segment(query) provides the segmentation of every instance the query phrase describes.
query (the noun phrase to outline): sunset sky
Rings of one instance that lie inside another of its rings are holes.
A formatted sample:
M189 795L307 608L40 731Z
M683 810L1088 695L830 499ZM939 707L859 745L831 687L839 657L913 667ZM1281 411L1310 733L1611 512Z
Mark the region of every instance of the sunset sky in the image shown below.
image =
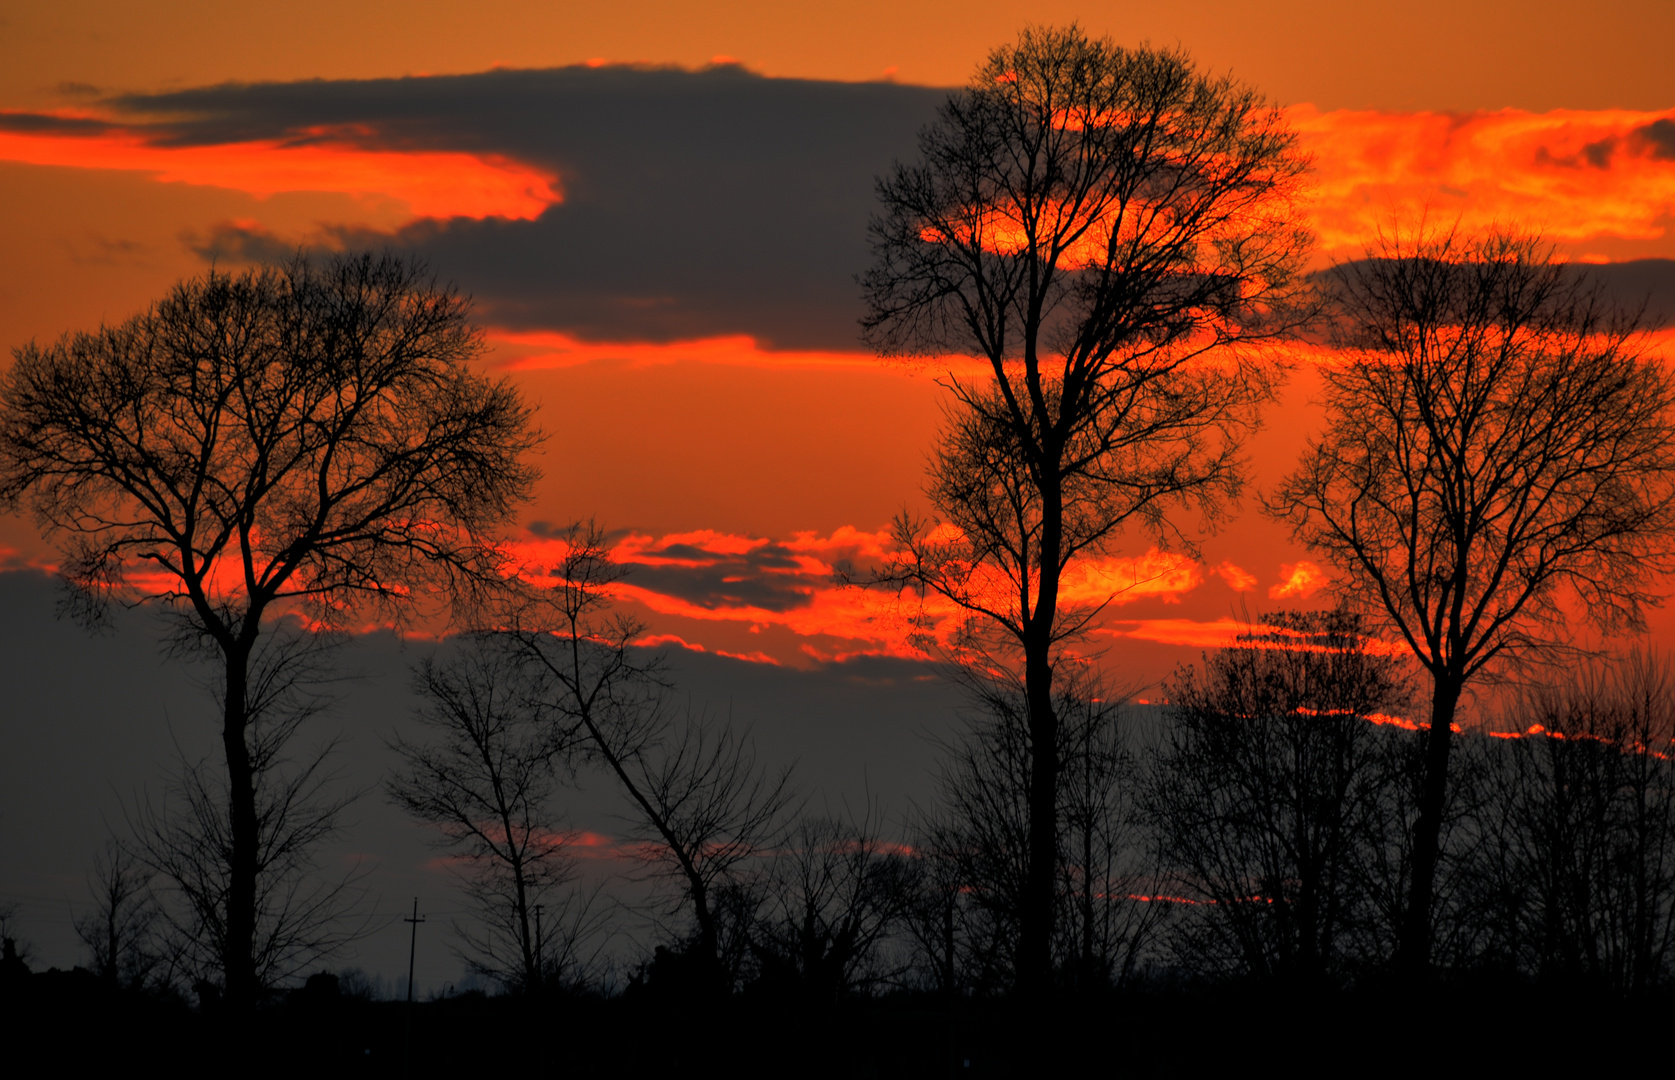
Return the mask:
M633 568L626 603L650 622L655 641L813 671L859 655L909 655L887 600L831 585L833 566L878 551L894 513L924 513L922 466L940 420L938 376L963 362L882 363L856 337L873 177L914 152L914 136L946 93L1027 22L1080 22L1091 34L1186 48L1202 66L1246 81L1283 106L1315 164L1311 221L1321 240L1318 264L1356 255L1380 228L1424 212L1433 220L1539 228L1566 258L1605 265L1612 288L1675 311L1675 5L1659 0L1584 5L1534 2L1006 3L567 3L301 0L287 5L0 0L0 343L9 348L131 316L181 277L316 247L377 246L414 254L474 296L492 371L509 375L539 408L544 479L509 537L537 559L553 530L590 515L618 536L617 558ZM1254 511L1254 497L1288 469L1318 416L1305 363L1251 447L1254 488L1241 513L1194 556L1159 552L1138 535L1075 584L1119 597L1094 641L1114 670L1145 684L1222 639L1242 613L1321 601L1328 570ZM4 567L36 574L54 559L28 519L0 519ZM1675 641L1675 616L1655 614L1655 633Z
M636 567L631 596L667 640L792 664L902 646L879 601L828 587L832 566L877 548L894 512L923 512L920 469L939 420L937 377L959 361L885 365L863 352L855 332L872 177L905 156L943 94L1022 22L1010 5L487 5L466 16L443 4L296 4L281 16L208 4L20 6L6 14L0 120L0 340L10 345L126 317L181 276L314 247L387 246L416 254L475 296L493 370L508 372L540 407L546 479L514 538L538 548L546 530L589 515L627 536L618 556ZM1675 257L1675 90L1657 46L1675 26L1667 4L1620 4L1584 19L1559 4L1547 18L1514 4L1369 6L1197 4L1032 6L1032 19L1082 21L1091 32L1188 47L1204 66L1246 79L1284 106L1316 164L1312 218L1325 262L1357 253L1379 228L1423 210L1435 220L1539 226L1565 255L1594 263ZM1195 647L1216 638L1234 610L1308 599L1324 578L1275 528L1248 511L1192 559L1154 552L1139 535L1085 584L1122 591L1106 636ZM1311 422L1305 369L1253 449L1258 490L1288 465ZM0 526L14 563L51 561L27 521ZM1670 263L1622 267L1629 287L1675 296Z

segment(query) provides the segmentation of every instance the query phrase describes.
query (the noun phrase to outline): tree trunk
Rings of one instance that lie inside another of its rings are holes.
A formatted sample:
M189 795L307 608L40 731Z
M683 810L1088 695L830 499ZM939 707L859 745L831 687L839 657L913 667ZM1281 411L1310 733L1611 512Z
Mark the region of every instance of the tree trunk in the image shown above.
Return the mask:
M955 980L956 967L955 962L955 914L956 894L950 894L945 901L943 912L943 991L951 999L958 995Z
M1431 960L1431 923L1449 759L1452 741L1453 722L1462 687L1461 679L1448 674L1435 677L1431 721L1425 740L1422 786L1412 842L1412 870L1407 908L1398 945L1398 969L1407 976L1418 980L1428 974Z
M1051 936L1053 916L1054 877L1057 855L1057 719L1052 702L1052 676L1045 632L1037 644L1026 652L1025 677L1030 737L1031 771L1028 792L1028 848L1025 880L1020 905L1017 974L1019 989L1028 994L1045 993L1051 981Z
M1020 921L1016 970L1018 989L1027 995L1040 996L1050 988L1052 969L1051 946L1057 849L1058 719L1053 705L1052 648L1059 583L1059 553L1062 541L1062 493L1050 483L1042 483L1042 525L1038 564L1038 588L1034 613L1027 621L1024 644L1025 688L1030 738L1030 775L1028 791L1028 845L1025 879L1020 905ZM1057 449L1049 447L1047 458L1057 463ZM1027 612L1028 596L1022 598Z
M258 993L255 951L259 832L257 818L254 770L246 741L248 668L253 643L241 641L225 652L226 676L222 740L227 765L231 848L224 944L222 952L225 1001L233 1008L240 1011L254 1006Z

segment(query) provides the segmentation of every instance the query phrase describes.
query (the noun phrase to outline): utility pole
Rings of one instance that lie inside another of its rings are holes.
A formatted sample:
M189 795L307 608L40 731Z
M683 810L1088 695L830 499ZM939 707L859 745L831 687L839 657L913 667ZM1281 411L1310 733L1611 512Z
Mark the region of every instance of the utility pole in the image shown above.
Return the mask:
M416 949L416 933L418 924L424 922L425 918L418 915L418 898L414 897L412 916L402 920L411 924L410 941L409 975L407 990L407 1002L410 1007L414 1000L414 984ZM403 1077L412 1078L412 1009L405 1009L403 1044Z
M417 925L425 921L423 917L417 916L418 898L415 897L413 904L413 916L403 920L411 924L409 977L407 991L407 1001L410 1005L414 999L414 966L416 954L416 935Z
M535 946L534 950L536 963L536 982L538 986L544 982L544 966L542 953L543 941L541 926L542 905L537 903L534 907L535 917Z

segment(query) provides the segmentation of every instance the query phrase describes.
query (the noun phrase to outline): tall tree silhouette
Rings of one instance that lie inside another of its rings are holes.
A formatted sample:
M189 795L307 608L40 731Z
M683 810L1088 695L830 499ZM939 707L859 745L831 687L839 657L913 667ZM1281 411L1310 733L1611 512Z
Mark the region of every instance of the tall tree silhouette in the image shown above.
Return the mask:
M1339 266L1332 276L1336 310L1333 336L1342 358L1322 368L1328 424L1270 500L1270 510L1292 524L1295 536L1338 566L1346 594L1388 626L1430 674L1432 690L1422 793L1413 827L1412 869L1399 951L1403 968L1416 973L1429 965L1433 897L1457 705L1468 683L1500 664L1561 645L1567 616L1579 608L1603 629L1639 626L1655 580L1675 555L1675 382L1665 364L1648 355L1636 319L1613 310L1594 289L1528 235L1496 235L1473 240L1451 233L1386 239L1359 261Z
M529 679L520 659L490 635L475 635L458 656L443 664L428 659L415 670L415 686L425 701L415 716L429 735L423 742L398 739L393 745L404 767L385 782L389 798L410 815L438 828L437 846L455 853L456 870L482 924L482 931L459 930L466 964L509 990L540 991L551 976L560 980L574 973L580 939L591 927L589 898L574 888L558 893L577 876L576 858L570 849L576 835L562 827L555 797L559 781L570 769L571 733L548 723L542 709L542 685ZM544 927L538 913L542 906L549 912Z
M1029 709L1029 837L1017 961L1020 985L1042 987L1051 973L1058 773L1052 673L1058 646L1084 628L1095 612L1063 605L1060 586L1073 560L1109 550L1130 525L1158 540L1190 541L1172 524L1171 511L1192 507L1209 521L1242 484L1237 448L1272 389L1274 370L1242 346L1286 333L1302 315L1299 269L1310 242L1291 203L1307 164L1278 111L1232 80L1202 75L1183 53L1096 42L1074 28L1031 30L995 52L920 136L921 162L899 166L877 184L882 210L870 226L874 265L861 279L867 302L865 337L883 355L970 354L987 360L992 379L948 382L955 404L933 467L929 495L949 530L901 519L895 533L906 555L881 576L938 593L965 611L992 656L1021 666Z
M558 738L575 740L581 756L606 772L629 805L640 856L655 877L674 884L675 908L691 918L694 933L678 962L693 990L727 993L733 980L724 960L723 894L742 868L778 845L785 833L787 812L794 797L789 768L774 773L759 767L749 735L701 713L671 708L658 659L633 645L647 628L634 618L612 611L613 587L624 571L611 560L603 531L589 521L573 525L562 538L562 553L554 564L525 570L533 586L502 618L502 638L545 685L542 705L555 724Z
M528 410L511 387L471 370L482 343L468 320L468 300L430 280L419 266L386 256L349 254L229 275L215 271L180 283L150 309L124 323L21 348L0 385L0 497L27 505L63 549L62 573L93 620L109 600L156 602L176 618L177 643L214 656L221 674L222 740L228 783L226 929L221 959L228 1001L247 1006L258 994L255 950L260 823L247 727L251 709L250 665L272 615L292 610L321 626L341 626L359 615L399 619L433 586L460 600L495 580L498 560L488 534L528 492L534 474L519 458L535 441Z
M1343 975L1351 940L1368 907L1361 866L1380 833L1376 816L1398 776L1390 766L1390 733L1368 721L1382 712L1402 712L1409 694L1401 664L1373 651L1360 616L1329 612L1277 612L1261 618L1267 629L1249 631L1237 644L1204 656L1203 670L1181 667L1167 685L1169 723L1152 765L1147 799L1167 867L1176 876L1169 889L1197 900L1174 925L1175 952L1198 970L1319 987Z

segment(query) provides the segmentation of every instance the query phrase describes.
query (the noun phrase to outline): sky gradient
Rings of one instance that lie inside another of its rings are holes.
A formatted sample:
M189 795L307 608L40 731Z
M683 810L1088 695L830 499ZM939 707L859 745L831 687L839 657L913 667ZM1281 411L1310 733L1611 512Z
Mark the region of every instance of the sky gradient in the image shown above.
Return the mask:
M696 68L602 63L457 75L218 84L121 93L63 90L77 102L0 113L0 178L34 259L12 258L0 271L0 336L14 343L125 316L184 274L284 257L299 247L388 247L417 256L474 295L492 369L508 373L538 406L548 438L538 499L509 538L536 558L550 530L589 515L627 539L618 556L636 570L626 594L666 641L779 663L813 663L868 651L907 654L893 600L832 586L834 569L878 552L895 513L924 514L919 471L939 421L939 376L979 373L963 358L880 363L858 345L855 274L866 265L872 178L906 156L945 91L890 82L769 77L731 61ZM1539 223L1563 256L1591 265L1623 297L1675 308L1675 113L1644 109L1414 111L1335 109L1297 103L1287 113L1316 169L1305 214L1320 239L1317 265L1355 256L1384 229L1424 216L1472 230ZM1223 639L1230 615L1277 601L1306 604L1325 581L1323 571L1258 514L1242 512L1195 557L1134 536L1079 586L1118 594L1104 635L1197 648ZM1309 358L1300 355L1298 373L1252 450L1256 494L1285 471L1311 424ZM0 525L13 559L48 566L52 557L25 521Z

